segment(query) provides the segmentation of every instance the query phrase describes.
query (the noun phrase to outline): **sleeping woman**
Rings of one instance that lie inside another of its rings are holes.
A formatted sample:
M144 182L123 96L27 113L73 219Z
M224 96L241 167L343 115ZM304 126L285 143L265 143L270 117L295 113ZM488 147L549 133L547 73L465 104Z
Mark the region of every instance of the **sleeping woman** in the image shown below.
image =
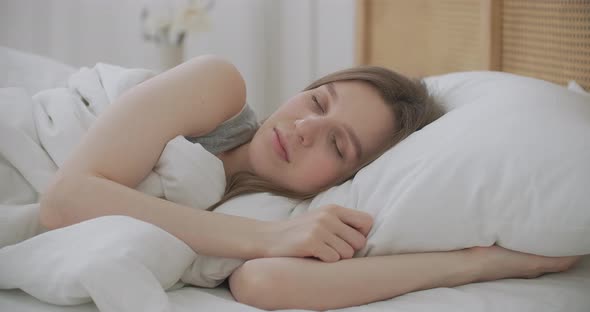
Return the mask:
M335 205L329 205L287 220L270 222L218 213L213 209L222 202L241 194L266 191L294 198L305 199L346 180L389 148L440 116L443 112L430 98L424 84L381 67L361 67L340 71L321 78L290 99L259 126L246 100L245 83L233 64L214 56L200 56L146 81L126 92L102 113L62 167L41 199L41 222L46 228L55 229L105 215L125 215L154 224L180 239L200 254L249 260L230 275L229 284L235 300L264 309L332 309L364 304L401 295L412 291L506 278L528 278L569 269L578 258L574 257L551 258L511 251L497 246L472 248L454 251L353 258L353 252L363 247L372 224L372 217L366 213ZM167 143L180 134L196 142L205 137L215 145L208 150L223 162L228 187L221 202L207 210L195 209L141 193L134 189L154 167Z

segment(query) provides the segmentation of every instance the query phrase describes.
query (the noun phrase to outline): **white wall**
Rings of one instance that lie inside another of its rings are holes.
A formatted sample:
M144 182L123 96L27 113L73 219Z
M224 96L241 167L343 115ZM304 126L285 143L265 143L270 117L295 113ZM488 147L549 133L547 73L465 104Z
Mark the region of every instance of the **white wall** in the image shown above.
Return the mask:
M188 36L185 49L185 58L207 53L219 54L228 58L240 69L247 83L249 101L261 117L267 116L281 103L300 90L313 80L328 72L353 65L354 59L354 0L250 0L246 1L226 0L216 0L213 9L209 12L212 23L210 31ZM142 39L139 19L142 1L132 0L1 0L0 5L0 45L11 47L48 56L75 66L91 66L100 61L130 67L159 68L159 57L156 47Z
M317 31L316 60L317 66L314 73L319 76L327 74L331 72L353 66L355 62L355 0L322 0L316 1L317 11Z
M158 56L155 49L148 43L143 41L139 22L139 14L141 7L140 1L124 0L97 1L92 0L1 0L0 5L0 45L16 48L48 56L75 66L91 66L100 61L119 64L124 66L153 68L157 67Z
M267 18L276 6L274 2L267 0L234 1L230 0L221 1L217 0L214 7L209 14L212 22L210 31L205 33L198 33L188 38L185 53L186 57L212 53L226 57L236 65L246 80L248 101L254 106L259 114L265 108L265 79L267 75L267 58L272 54L266 45L272 42L277 35L276 30Z
M354 62L354 38L355 4L354 0L302 0L296 1L282 0L280 11L281 22L280 55L281 59L280 90L280 100L284 101L308 85L314 80L330 72L352 66Z

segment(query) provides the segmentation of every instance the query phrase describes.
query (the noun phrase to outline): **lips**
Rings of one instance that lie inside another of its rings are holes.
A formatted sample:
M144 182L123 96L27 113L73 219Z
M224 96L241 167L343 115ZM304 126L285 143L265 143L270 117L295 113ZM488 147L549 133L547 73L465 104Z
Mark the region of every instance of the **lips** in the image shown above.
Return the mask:
M289 156L287 150L285 146L285 141L281 134L281 133L278 129L274 128L273 127L274 132L273 141L273 148L279 155L282 159L288 162L289 162Z

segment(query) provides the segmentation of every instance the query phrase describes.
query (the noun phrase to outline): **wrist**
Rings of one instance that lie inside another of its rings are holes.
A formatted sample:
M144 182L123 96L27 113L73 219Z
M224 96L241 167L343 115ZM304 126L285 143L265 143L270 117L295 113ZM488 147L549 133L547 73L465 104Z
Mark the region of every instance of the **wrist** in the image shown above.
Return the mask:
M272 227L274 222L270 221L266 221L256 220L256 223L254 227L254 232L249 237L244 244L244 253L248 259L262 258L269 257L270 251L270 246L269 239Z
M512 251L496 246L488 247L474 247L468 249L472 263L479 267L478 272L477 281L482 282L514 277L521 277L528 276L537 271L534 259L527 256L522 257L524 254Z
M467 267L466 268L470 273L472 277L472 282L481 282L489 280L489 274L485 272L490 268L490 264L486 263L488 259L485 253L484 247L474 247L462 250L461 250Z

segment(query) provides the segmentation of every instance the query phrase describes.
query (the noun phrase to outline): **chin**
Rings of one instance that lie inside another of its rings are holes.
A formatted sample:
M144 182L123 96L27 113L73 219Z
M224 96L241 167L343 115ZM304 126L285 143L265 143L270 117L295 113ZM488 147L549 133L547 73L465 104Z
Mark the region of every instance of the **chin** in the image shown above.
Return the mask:
M298 184L293 185L293 180L285 181L285 179L288 179L288 175L282 174L278 175L274 173L281 171L274 171L267 174L260 174L259 176L267 181L280 188L288 191L293 192L300 194L307 194L309 190L301 189L297 186L302 185L297 183Z
M306 183L297 183L297 185L293 185L289 186L290 185L284 185L283 188L287 189L293 192L300 194L307 194L314 193L312 194L318 193L320 189L318 188L308 188L302 187L304 188L297 187L303 185L309 185Z

